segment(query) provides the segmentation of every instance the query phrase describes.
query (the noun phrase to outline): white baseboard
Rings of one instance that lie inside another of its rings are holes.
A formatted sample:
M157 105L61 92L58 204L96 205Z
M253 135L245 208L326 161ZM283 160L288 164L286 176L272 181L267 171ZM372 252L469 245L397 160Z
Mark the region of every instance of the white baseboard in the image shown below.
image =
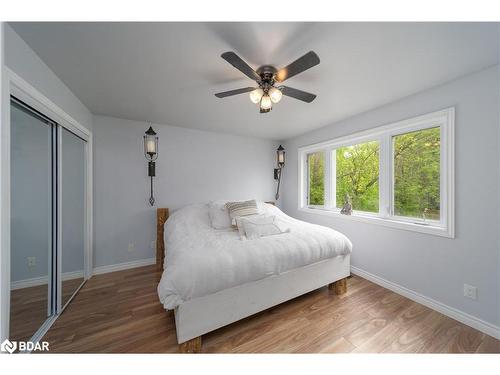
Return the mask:
M11 290L23 289L26 288L43 285L48 283L48 276L43 276L39 277L21 280L11 282Z
M48 284L48 275L39 277L21 280L11 282L11 290L20 289ZM62 273L62 279L63 281L75 279L84 277L83 271L74 271L70 272Z
M84 277L84 273L83 270L81 271L77 271L67 272L62 274L62 281L71 280L75 279L82 278Z
M491 336L500 339L500 327L494 325L478 318L456 309L414 291L399 285L375 275L356 267L351 266L351 273L359 276L403 296L441 313L449 317Z
M112 265L100 266L93 268L93 275L103 274L106 273L130 269L143 266L152 265L156 263L156 258L150 258L146 259L142 259L134 261L126 262Z
M156 258L149 258L133 261L110 265L95 267L93 270L93 275L101 274L118 271L144 266L151 265L156 263ZM11 283L11 290L13 290L43 285L48 283L48 276L42 276L34 278L16 281ZM71 272L63 273L62 278L63 281L79 278L83 277L83 271L75 271Z

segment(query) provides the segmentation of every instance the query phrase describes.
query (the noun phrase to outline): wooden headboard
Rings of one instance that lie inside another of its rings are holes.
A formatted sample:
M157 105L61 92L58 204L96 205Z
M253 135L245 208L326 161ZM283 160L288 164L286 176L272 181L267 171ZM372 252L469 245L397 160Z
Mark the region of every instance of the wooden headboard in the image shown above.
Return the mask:
M165 255L164 232L164 225L167 220L169 216L169 208L157 208L157 225L156 248L156 265L158 270L163 270L164 259Z
M157 224L156 247L156 265L158 270L163 270L164 261L165 255L164 230L164 225L167 220L169 216L169 208L157 208ZM275 205L275 202L269 201L264 203Z

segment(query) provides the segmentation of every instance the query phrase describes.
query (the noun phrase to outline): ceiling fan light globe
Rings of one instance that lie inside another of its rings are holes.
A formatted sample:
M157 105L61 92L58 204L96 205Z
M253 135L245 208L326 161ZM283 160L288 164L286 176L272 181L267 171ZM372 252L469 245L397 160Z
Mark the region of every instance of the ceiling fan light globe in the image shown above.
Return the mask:
M272 87L269 91L269 95L273 103L278 103L282 98L282 92L278 88Z
M263 95L264 95L264 91L260 88L258 88L250 92L249 96L251 101L256 104L260 102Z
M260 102L260 108L264 110L266 110L272 108L272 102L270 96L266 94L267 95L263 95Z

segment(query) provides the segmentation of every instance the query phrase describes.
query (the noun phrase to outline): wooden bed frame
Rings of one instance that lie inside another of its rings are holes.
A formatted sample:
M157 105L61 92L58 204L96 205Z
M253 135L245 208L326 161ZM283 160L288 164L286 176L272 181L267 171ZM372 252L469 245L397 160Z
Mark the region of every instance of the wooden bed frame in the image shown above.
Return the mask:
M179 345L179 353L201 353L201 335L209 332L294 298L328 284L328 289L339 295L346 293L347 289L347 278L350 273L350 255L329 259L278 275L224 290L210 295L193 299L185 302L174 310L177 338ZM157 208L156 266L158 270L163 270L165 255L164 232L164 225L169 216L169 208ZM275 202L265 202L273 205Z

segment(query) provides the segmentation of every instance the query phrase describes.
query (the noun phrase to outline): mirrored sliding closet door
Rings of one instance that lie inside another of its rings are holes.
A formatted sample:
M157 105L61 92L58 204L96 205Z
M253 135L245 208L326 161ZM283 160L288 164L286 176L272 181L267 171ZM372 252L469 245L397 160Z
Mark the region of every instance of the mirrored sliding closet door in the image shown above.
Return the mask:
M10 272L11 286L9 336L13 341L36 341L40 339L57 316L61 313L84 283L86 276L86 251L88 247L87 170L88 143L84 136L77 135L48 116L15 97L11 97L11 223Z
M85 225L86 207L85 203L86 191L85 165L86 153L86 142L66 129L61 129L61 190L62 194L61 201L62 216L61 229L62 244L61 249L62 272L61 283L62 287L61 302L63 308L82 284L84 280Z
M55 125L48 119L19 102L12 99L11 104L11 257L10 340L28 341L49 317L56 312L53 297L53 281L55 243L54 238L54 214L55 203L53 194L55 182L54 148L55 142L53 129Z

